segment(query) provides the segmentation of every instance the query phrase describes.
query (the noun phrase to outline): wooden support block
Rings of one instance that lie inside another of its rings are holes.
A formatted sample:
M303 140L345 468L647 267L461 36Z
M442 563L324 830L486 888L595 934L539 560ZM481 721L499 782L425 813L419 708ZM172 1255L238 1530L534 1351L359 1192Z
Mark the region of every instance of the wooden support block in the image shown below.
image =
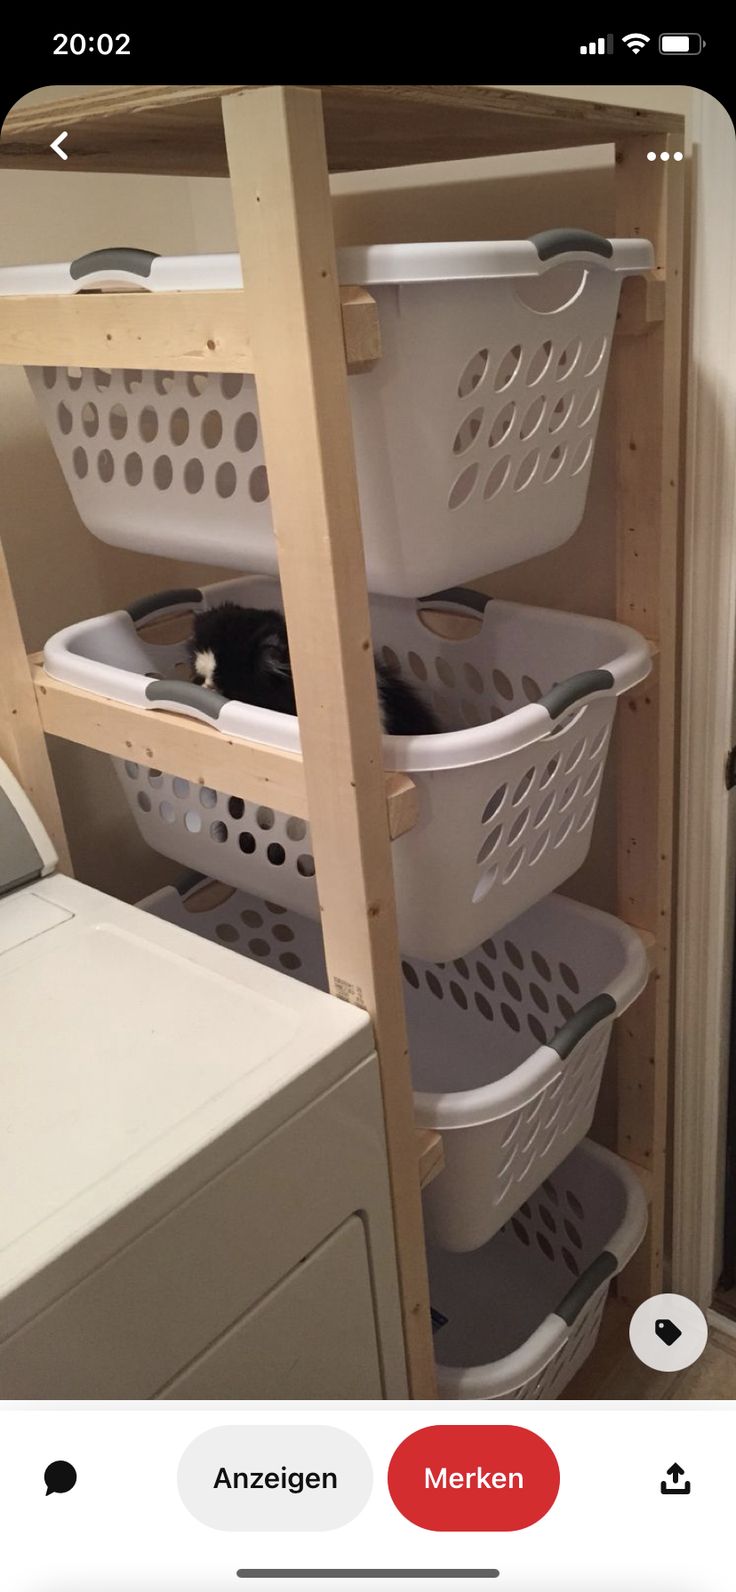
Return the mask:
M623 279L615 329L618 335L638 336L648 332L664 319L666 290L666 284L663 278L653 274L648 276L634 276Z
M367 1010L372 1017L380 1069L408 1382L413 1397L434 1397L435 1377L411 1084L380 746L380 732L349 404L321 100L317 91L271 86L224 99L223 114L234 205L257 372L259 402L299 720L328 971L333 992Z
M2 648L2 668L0 672L0 754L26 793L48 833L58 857L61 871L71 874L72 868L64 827L27 660L4 552L0 543L0 644Z
M441 1135L434 1130L428 1129L418 1129L416 1133L419 1174L419 1181L422 1189L426 1188L441 1171L444 1166L444 1159L443 1146Z
M149 293L137 291L0 298L0 364L203 371L254 373L254 358L243 291L236 289ZM340 289L345 357L349 370L356 372L373 365L381 355L380 327L376 303L365 288L349 286Z

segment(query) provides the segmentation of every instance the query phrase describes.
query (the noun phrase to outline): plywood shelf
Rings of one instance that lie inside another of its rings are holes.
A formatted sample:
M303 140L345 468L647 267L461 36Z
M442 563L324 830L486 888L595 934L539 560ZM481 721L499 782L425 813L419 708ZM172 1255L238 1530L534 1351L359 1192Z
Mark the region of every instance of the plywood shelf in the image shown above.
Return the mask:
M52 678L44 668L41 655L36 654L28 658L43 732L119 757L179 775L196 784L209 786L305 819L309 818L303 760L299 755L227 736L192 718L157 710L151 711L89 693ZM384 777L390 839L395 839L414 825L418 812L416 787L408 775L390 772Z
M322 89L328 168L337 172L612 142L627 135L682 134L683 118L668 113L605 105L482 85L383 85L309 85ZM69 134L65 147L74 171L228 176L228 167L220 100L260 86L248 85L165 86L104 88L86 96L66 96L39 104L21 104L9 113L0 135L0 168L59 171L59 160L48 146L63 127Z

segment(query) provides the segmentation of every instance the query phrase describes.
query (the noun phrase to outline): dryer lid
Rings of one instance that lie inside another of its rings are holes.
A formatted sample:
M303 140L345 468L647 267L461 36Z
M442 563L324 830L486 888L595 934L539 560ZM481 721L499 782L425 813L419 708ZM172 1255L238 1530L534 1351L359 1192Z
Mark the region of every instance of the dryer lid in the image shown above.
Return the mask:
M50 840L33 807L7 765L0 758L0 897L9 893L32 881L53 873L59 861Z

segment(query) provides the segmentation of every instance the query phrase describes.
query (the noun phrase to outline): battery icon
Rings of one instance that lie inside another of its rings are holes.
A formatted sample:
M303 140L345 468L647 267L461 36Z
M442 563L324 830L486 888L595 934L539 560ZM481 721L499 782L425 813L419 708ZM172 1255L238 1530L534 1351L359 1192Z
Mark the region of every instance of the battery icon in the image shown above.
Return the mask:
M659 51L664 55L696 55L702 52L703 44L702 36L698 33L664 33L659 36Z

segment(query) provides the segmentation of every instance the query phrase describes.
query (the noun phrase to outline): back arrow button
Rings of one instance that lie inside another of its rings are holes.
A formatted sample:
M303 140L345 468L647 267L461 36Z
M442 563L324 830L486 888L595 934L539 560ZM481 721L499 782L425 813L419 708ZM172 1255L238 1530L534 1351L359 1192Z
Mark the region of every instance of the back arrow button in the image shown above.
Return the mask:
M68 136L68 131L64 131L51 143L50 148L65 162L68 158L68 154L60 148L62 143Z

